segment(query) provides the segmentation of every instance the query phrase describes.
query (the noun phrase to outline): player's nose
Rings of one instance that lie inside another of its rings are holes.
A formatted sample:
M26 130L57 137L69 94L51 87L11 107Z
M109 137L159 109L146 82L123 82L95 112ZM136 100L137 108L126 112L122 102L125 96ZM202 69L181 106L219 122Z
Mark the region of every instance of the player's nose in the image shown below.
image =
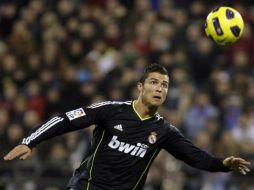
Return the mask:
M156 92L160 92L161 94L162 90L162 86L161 85L157 85L156 88Z

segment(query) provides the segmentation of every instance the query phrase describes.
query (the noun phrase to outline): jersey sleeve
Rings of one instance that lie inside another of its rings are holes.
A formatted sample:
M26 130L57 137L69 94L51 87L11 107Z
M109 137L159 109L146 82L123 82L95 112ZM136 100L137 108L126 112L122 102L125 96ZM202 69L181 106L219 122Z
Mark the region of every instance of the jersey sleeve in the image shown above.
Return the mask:
M167 140L163 146L164 149L176 158L183 161L187 164L195 168L212 172L226 172L231 171L228 167L224 166L221 158L217 158L195 146L195 145L182 135L178 129L171 125L170 126L166 128L169 130L167 134L168 134Z
M66 112L52 118L32 129L32 130L29 135L22 140L21 144L24 144L31 148L35 147L35 146L41 142L53 137L69 132L77 130L88 127L94 124L98 124L104 121L107 117L107 113L111 113L111 109L110 104L104 103L102 103L94 104L90 106L86 107L82 107Z

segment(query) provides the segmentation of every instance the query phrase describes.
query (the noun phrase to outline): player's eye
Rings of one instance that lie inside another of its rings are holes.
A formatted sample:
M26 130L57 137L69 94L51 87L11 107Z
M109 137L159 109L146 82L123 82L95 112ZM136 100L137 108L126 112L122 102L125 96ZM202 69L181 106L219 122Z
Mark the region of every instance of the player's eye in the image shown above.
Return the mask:
M153 80L149 82L151 83L149 84L157 84L157 82Z
M168 88L168 84L164 83L162 83L163 88Z

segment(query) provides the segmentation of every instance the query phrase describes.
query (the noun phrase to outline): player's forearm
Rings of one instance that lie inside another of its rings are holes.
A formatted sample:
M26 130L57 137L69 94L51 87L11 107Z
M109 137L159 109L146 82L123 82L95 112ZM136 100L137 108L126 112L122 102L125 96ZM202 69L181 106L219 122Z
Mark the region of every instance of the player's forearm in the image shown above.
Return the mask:
M227 172L231 171L229 168L223 165L223 159L214 157L211 155L201 150L199 150L200 152L195 156L191 158L190 157L191 162L189 162L189 166L190 164L191 166L199 169L208 171L213 172Z
M183 136L180 132L176 131L172 139L168 141L168 147L166 147L169 153L170 153L177 158L184 161L184 162L193 167L196 168L212 172L227 172L231 170L228 167L224 166L223 163L222 159L214 157L214 156L202 150L197 147L190 141Z
M42 124L34 128L29 135L22 140L21 144L24 144L30 147L31 148L35 147L38 144L46 140L56 136L60 135L69 131L71 130L69 129L68 131L68 125L70 125L70 124L65 116L56 116Z
M226 172L231 171L229 168L223 165L223 160L219 158L217 158L202 150L201 150L190 143L187 142L182 148L180 148L172 153L175 157L181 160L182 160L189 165L195 168L212 172Z
M207 171L216 172L227 172L232 171L232 170L223 164L223 159L219 158L214 158L211 164L210 165L209 170Z

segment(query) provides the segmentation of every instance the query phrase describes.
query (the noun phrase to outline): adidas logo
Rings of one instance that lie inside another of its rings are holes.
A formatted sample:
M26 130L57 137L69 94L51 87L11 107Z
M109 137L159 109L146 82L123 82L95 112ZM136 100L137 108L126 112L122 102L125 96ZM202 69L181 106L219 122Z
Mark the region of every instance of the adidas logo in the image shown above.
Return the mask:
M114 128L115 129L120 130L118 131L123 131L122 125L120 123L119 125L115 125Z

